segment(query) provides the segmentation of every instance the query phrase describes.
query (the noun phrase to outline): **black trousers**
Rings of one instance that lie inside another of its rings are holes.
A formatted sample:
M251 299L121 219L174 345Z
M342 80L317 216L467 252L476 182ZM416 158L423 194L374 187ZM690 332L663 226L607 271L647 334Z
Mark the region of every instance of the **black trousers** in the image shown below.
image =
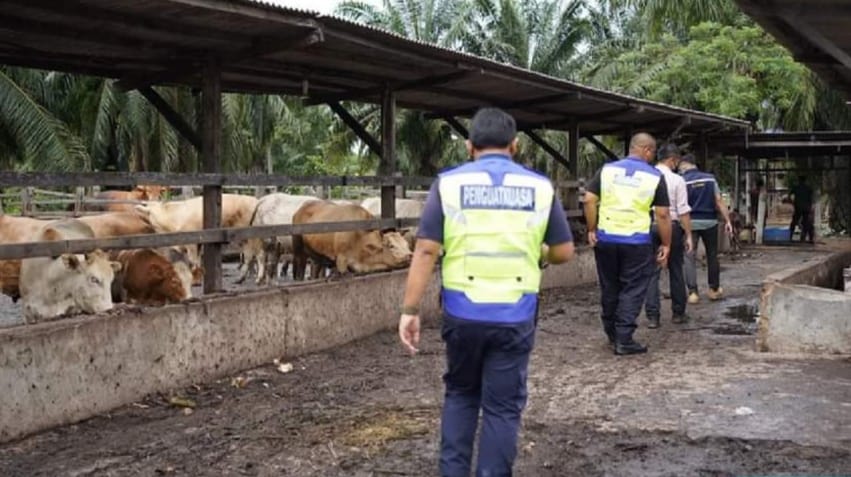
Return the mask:
M792 240L796 226L800 223L801 225L801 230L800 241L803 242L808 239L808 240L813 241L814 237L814 225L809 213L809 207L800 209L798 208L794 209L793 218L790 227L790 241Z
M636 324L636 320L644 303L650 277L655 267L652 244L633 245L604 243L598 242L595 247L596 264L601 291L602 312L601 317L605 334L612 340L622 344L631 343Z
M672 221L672 235L668 266L672 312L674 316L684 315L686 307L686 288L683 265L684 259L684 231L678 221ZM645 312L648 318L659 318L661 314L659 280L662 269L654 266L654 271L651 275L645 302ZM654 254L661 243L657 227L652 227Z

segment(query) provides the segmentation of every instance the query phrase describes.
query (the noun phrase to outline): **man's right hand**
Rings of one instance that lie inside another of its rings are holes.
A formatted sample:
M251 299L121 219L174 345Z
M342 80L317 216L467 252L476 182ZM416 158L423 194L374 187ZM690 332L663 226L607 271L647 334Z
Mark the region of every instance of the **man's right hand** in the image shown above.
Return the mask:
M596 231L588 231L587 234L587 238L588 242L592 247L596 246L598 239L597 241L597 236Z

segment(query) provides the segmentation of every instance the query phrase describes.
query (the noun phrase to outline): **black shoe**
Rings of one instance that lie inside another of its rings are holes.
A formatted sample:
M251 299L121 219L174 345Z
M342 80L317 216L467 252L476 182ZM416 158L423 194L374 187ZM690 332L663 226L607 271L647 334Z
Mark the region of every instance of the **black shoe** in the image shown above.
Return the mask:
M690 321L690 317L686 314L674 314L672 318L672 322L675 324L684 324Z
M616 343L614 353L617 355L624 355L641 354L647 352L647 347L642 345L635 341L626 344Z
M648 317L648 328L652 329L659 328L660 324L660 318L658 317Z

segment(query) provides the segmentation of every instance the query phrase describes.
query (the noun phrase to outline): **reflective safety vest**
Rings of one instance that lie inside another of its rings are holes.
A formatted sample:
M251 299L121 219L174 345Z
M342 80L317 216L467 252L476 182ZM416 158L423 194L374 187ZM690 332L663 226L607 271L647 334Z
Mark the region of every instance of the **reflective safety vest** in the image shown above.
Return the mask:
M625 159L604 165L600 175L600 204L597 237L599 242L626 244L651 244L650 228L651 224L651 207L663 173L639 158L628 157Z
M692 220L717 220L718 216L716 209L715 195L717 186L715 177L711 173L702 172L697 169L689 169L683 173L683 178L686 183L688 195L688 201L692 210L690 214Z
M547 178L514 162L506 155L486 155L474 161L440 174L438 186L444 215L443 259L442 264L442 295L445 312L454 318L501 323L521 322L534 318L541 277L539 263L541 248L554 198L554 188Z

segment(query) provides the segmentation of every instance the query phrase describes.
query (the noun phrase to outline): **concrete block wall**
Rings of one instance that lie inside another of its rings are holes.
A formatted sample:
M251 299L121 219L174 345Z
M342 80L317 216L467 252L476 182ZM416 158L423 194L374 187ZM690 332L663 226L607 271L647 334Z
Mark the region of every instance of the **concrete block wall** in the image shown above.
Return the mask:
M756 345L758 350L783 353L851 354L851 295L824 286L835 287L841 279L842 269L851 263L851 251L830 255L769 276L763 283Z
M238 294L221 294L163 308L128 309L100 315L86 316L0 330L0 441L8 441L46 428L78 421L137 400L150 393L182 387L191 383L207 381L271 362L274 358L291 357L335 347L396 326L407 270L402 270L327 283L297 285ZM593 254L585 248L571 264L547 267L542 284L544 288L563 287L596 281ZM435 275L424 299L422 313L427 320L439 317L438 281Z

